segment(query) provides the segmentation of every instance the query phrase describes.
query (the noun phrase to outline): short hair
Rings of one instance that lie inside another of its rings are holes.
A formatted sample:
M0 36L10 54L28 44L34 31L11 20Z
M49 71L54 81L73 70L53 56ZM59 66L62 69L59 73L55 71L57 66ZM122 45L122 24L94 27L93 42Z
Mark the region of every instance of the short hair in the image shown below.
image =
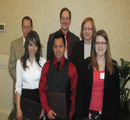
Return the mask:
M68 8L64 7L66 8L62 8L60 14L60 19L62 15L62 14L64 11L68 11L69 12L69 16L71 20L71 12Z
M23 22L26 18L26 20L30 20L31 24L32 27L33 25L32 19L28 16L25 16L22 20L22 25L23 27Z
M57 39L62 38L64 46L65 46L65 38L61 32L56 32L56 34L55 34L53 39L53 43L54 45L54 40Z
M41 67L39 63L41 50L41 44L39 36L37 32L35 31L30 31L27 36L26 38L24 47L25 49L24 55L21 57L21 61L23 64L24 71L25 69L27 66L26 67L26 62L29 57L29 53L28 48L29 42L31 41L35 44L37 45L38 49L35 56L36 61L40 67Z
M95 23L92 17L88 17L84 19L81 25L80 38L81 36L82 40L84 39L83 34L83 27L86 22L91 21L93 30L93 33L92 38L93 40L96 33L96 28Z

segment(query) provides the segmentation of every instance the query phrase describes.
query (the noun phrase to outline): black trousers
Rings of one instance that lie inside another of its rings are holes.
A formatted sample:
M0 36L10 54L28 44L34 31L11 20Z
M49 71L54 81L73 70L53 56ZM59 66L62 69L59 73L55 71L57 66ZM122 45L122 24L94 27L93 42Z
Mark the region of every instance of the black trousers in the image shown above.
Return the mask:
M22 100L22 97L26 98L32 101L34 101L38 103L40 103L39 90L40 89L29 90L31 89L22 89L22 93L21 98ZM43 118L40 119L43 120ZM24 120L24 119L23 118L23 120Z

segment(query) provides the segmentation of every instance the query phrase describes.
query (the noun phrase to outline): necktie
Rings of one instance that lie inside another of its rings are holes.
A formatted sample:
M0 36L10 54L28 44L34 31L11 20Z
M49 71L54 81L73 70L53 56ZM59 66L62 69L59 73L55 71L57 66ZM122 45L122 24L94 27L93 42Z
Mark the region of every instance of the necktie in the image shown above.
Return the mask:
M56 70L59 71L59 67L61 63L60 62L59 60L56 64Z

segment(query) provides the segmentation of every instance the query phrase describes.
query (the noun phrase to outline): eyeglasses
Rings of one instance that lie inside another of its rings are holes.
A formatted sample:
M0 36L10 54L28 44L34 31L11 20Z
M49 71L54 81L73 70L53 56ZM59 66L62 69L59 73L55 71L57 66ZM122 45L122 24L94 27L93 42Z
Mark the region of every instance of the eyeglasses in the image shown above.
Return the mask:
M83 28L83 30L88 31L86 30L90 31L94 29L93 28Z
M101 44L103 46L107 44L107 42L95 42L95 44L99 46Z
M68 17L61 17L62 20L67 20L67 21L71 19Z
M23 29L27 29L25 28L29 29L32 27L30 26L22 26Z

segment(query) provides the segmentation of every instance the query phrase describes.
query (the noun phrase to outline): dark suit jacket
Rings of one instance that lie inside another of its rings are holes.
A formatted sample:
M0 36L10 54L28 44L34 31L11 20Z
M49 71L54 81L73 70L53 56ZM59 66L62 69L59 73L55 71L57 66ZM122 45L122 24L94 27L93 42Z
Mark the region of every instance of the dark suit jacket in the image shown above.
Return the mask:
M71 55L70 60L76 67L77 68L80 63L84 60L84 40L82 40L74 44ZM91 54L91 53L90 52L90 54Z
M78 64L80 64L84 59L84 40L82 40L74 44L71 55L70 60L76 67L77 69Z
M52 34L50 34L47 45L47 60L53 59L54 55L52 48L54 35L58 32L61 32L61 30L58 31ZM70 57L74 43L78 42L79 40L79 38L75 35L69 31L69 54L68 59L69 61Z
M115 61L111 62L113 63L114 68L114 72L111 76L106 66L105 68L105 72L104 87L103 100L103 104L101 120L117 120L119 119L119 115L120 97L119 80L119 75L116 63ZM90 56L89 58L85 59L82 64L81 67L78 72L79 72L79 80L77 86L76 106L76 112L77 120L83 120L83 117L88 117L90 103L91 99L91 95L93 82L93 70L92 66L89 67L90 60Z

